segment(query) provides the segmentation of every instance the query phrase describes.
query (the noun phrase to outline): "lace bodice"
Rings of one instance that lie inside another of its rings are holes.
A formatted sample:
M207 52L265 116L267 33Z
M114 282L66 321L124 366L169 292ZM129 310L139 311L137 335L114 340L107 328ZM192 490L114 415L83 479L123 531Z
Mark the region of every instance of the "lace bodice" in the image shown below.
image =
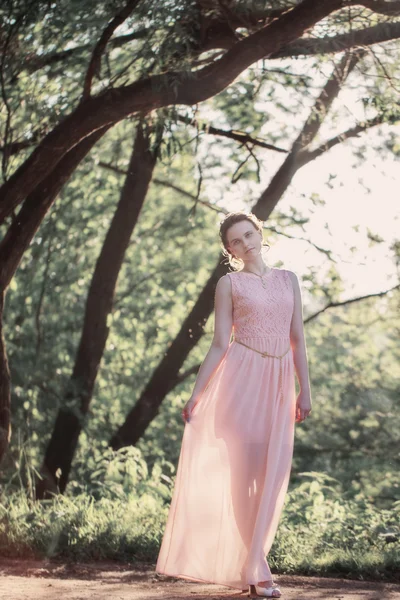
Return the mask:
M264 280L268 285L264 288L260 278L253 273L241 272L229 272L232 288L233 310L233 322L234 336L238 339L250 337L255 338L275 336L284 337L290 337L290 327L294 305L294 296L292 283L287 270L274 268Z

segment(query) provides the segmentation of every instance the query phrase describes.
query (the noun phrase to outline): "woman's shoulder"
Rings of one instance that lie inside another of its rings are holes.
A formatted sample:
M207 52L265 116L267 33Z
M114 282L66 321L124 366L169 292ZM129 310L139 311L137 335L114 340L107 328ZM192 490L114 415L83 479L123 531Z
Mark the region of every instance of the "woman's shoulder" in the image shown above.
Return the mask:
M230 281L228 280L232 277L235 277L241 272L239 271L228 271L227 273L220 277L221 278L217 281Z
M217 287L223 289L227 289L231 287L230 274L232 273L226 273L219 278L217 282Z
M226 292L231 293L238 289L238 285L240 285L239 281L241 280L239 275L240 271L230 271L220 277L217 283L217 288L222 290L222 291L226 290Z
M283 268L280 269L280 271L284 272L285 277L290 278L291 282L294 284L299 283L300 279L300 277L295 271Z
M287 269L283 267L279 268L276 269L278 270L285 273L286 274L294 274L294 271L290 270L291 269Z

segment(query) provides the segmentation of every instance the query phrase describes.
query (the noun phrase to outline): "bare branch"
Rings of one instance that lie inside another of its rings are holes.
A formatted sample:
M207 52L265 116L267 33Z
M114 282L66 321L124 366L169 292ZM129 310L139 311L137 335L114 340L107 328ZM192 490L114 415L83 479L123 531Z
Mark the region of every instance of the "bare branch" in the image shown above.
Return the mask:
M379 115L375 117L359 124L337 135L321 144L313 150L309 150L305 149L300 151L298 155L298 159L302 166L317 158L336 145L345 141L346 139L357 136L368 129L386 122L390 123L394 123L400 119L400 115L389 117L385 117L385 115Z
M240 171L249 160L251 156L249 152L247 155L239 164L232 175L231 180L231 184L235 184L240 178L242 174L241 175Z
M193 201L197 201L204 206L218 213L222 212L228 214L229 211L219 206L215 206L209 202L201 199L201 198L197 199L195 195L165 180L162 180L158 178L154 178L153 183L169 188L186 197Z
M299 236L289 234L284 231L280 230L273 226L265 226L264 229L275 233L280 236L281 236L298 241L303 241L311 245L317 250L328 257L329 260L337 264L337 260L333 256L332 251L322 247L313 242L309 239Z
M4 145L0 147L0 152L7 152L8 156L12 156L37 144L44 134L44 132L39 129L32 133L30 138L25 140L20 141L14 140L16 141L11 142L5 146Z
M390 0L389 2L385 0L353 0L349 2L348 1L348 5L359 6L363 6L369 9L373 12L389 16L400 16L400 0Z
M152 183L166 187L167 187L195 202L198 202L203 205L217 212L217 213L224 212L227 214L229 211L224 209L220 207L217 207L206 201L196 197L197 196L172 183L158 178L153 178ZM118 174L126 176L127 171L114 166L108 163L99 160L99 166L110 170Z
M184 123L195 126L200 131L213 135L225 137L239 142L243 145L250 143L253 145L283 153L287 153L288 150L279 147L265 142L257 138L254 138L248 134L237 130L225 130L217 128L209 124L203 123L182 115L178 115L178 120Z
M400 93L400 89L396 87L396 86L393 81L393 78L388 71L386 67L382 62L377 54L372 47L371 49L370 47L369 51L375 62L382 71L386 80L391 88L398 94Z
M85 79L82 97L82 101L86 100L90 96L92 83L94 75L100 72L101 62L101 57L104 52L108 42L116 29L127 19L140 1L141 0L129 0L126 5L110 22L104 30L94 49L87 71Z
M102 161L99 161L98 165L102 167L112 171L117 174L125 176L128 174L127 170L123 169ZM154 178L153 181L154 183Z
M346 53L338 65L334 65L333 72L316 100L313 108L299 135L294 144L295 149L300 150L306 147L315 137L320 129L321 125L333 102L337 97L343 84L362 56L366 52L361 51L353 53Z
M368 46L400 38L400 22L385 22L372 27L355 30L348 33L330 37L318 38L303 38L282 47L278 52L272 54L267 58L274 59L301 56L309 56L319 54L330 54L342 52L360 46Z
M369 294L351 299L343 301L337 302L331 302L321 309L313 314L307 317L303 322L305 324L316 318L321 314L330 308L332 308L347 305L353 303L359 302L366 299L374 297L382 297L395 290L400 289L400 284L399 284L387 290L381 292Z
M24 65L26 69L29 73L33 73L47 66L51 66L60 62L62 62L75 54L82 52L91 48L92 44L84 44L70 49L46 54L42 55L43 56L38 55L26 58ZM126 35L118 36L108 41L108 45L113 48L118 48L132 41L145 38L148 34L148 29L141 29Z
M237 12L237 18L231 18L231 23L237 27L254 27L271 20L279 18L285 13L294 8L295 4L291 6L286 6L285 8L277 9L252 10L247 14L242 16ZM400 16L400 0L348 0L343 6L350 7L361 6L370 10L375 13L390 16Z

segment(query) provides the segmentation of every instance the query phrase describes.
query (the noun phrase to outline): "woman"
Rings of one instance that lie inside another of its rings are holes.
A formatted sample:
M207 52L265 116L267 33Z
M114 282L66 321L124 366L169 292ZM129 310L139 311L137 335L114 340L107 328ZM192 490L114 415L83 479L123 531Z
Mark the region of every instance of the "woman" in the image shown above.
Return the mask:
M243 267L220 277L215 290L215 324L212 344L199 370L192 394L182 412L185 426L171 505L155 572L186 579L220 584L239 589L267 597L280 597L281 591L274 582L266 558L274 539L288 486L293 450L295 422L303 422L312 410L306 348L303 327L301 294L297 276L292 272L267 266L262 253L263 247L262 222L252 213L236 212L228 214L220 224L220 240L231 265ZM294 370L301 390L296 400Z

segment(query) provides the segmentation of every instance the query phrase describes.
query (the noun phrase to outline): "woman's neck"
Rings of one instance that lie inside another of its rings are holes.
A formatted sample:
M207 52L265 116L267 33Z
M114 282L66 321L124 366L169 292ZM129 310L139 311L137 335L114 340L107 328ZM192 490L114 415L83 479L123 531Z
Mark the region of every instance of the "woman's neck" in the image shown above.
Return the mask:
M245 271L262 274L263 273L270 270L269 264L268 266L261 257L257 257L253 260L245 261L245 262L244 266L242 270Z

